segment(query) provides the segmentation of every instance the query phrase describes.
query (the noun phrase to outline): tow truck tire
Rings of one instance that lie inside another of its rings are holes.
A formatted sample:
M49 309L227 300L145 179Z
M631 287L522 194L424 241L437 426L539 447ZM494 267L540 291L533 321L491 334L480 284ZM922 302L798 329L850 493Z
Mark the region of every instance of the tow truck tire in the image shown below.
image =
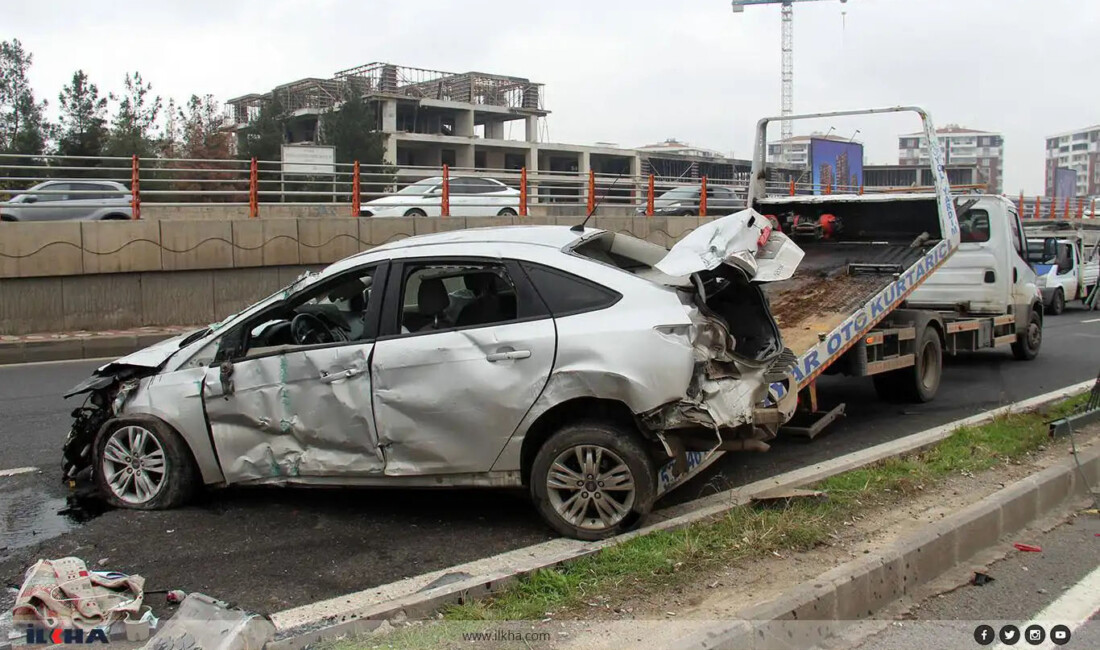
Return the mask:
M1046 312L1053 315L1060 315L1064 312L1066 303L1065 300L1065 296L1063 290L1059 288L1055 291L1051 303Z
M1038 355L1042 341L1042 317L1037 310L1033 309L1029 312L1028 326L1024 332L1017 334L1017 341L1010 346L1016 359L1026 361L1034 360Z
M942 376L942 343L938 332L934 327L925 326L917 340L915 351L915 362L913 366L872 376L877 395L886 401L896 402L923 403L931 401L936 395Z
M584 540L598 540L622 533L632 527L651 509L656 496L656 471L654 462L636 433L621 424L599 421L584 421L563 426L543 443L532 464L529 481L531 498L543 519L558 532L572 538ZM600 454L599 467L589 475L585 473L577 455L579 449L582 458L599 449ZM583 498L589 501L574 522L568 519L568 505L574 498ZM609 518L612 525L602 525L599 506L605 506L608 498L614 499L612 512L621 513L625 507L626 512ZM627 480L632 487L632 493L621 488ZM568 477L569 488L555 488L552 484L563 485ZM597 505L597 497L606 503ZM618 484L619 488L611 488L612 483ZM573 481L581 482L574 486Z

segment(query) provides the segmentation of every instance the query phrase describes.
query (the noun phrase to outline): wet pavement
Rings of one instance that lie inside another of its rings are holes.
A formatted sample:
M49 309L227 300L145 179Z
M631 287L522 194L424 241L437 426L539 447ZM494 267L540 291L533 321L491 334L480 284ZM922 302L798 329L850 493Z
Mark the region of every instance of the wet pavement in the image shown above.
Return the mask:
M552 537L521 493L513 491L253 488L214 491L186 508L163 512L108 511L99 516L83 507L70 508L68 490L60 481L60 449L74 403L61 400L60 393L84 379L98 363L68 363L0 367L0 470L31 466L40 470L14 476L0 476L0 585L17 586L24 570L38 558L76 555L93 567L144 574L148 589L198 590L261 612L270 612L361 589L535 543ZM1007 350L977 354L950 362L936 402L922 405L890 405L877 400L870 381L826 377L818 384L823 402L847 401L849 416L814 441L779 440L767 454L728 455L702 475L672 494L665 503L679 502L859 449L996 406L1095 377L1100 365L1100 323L1095 312L1071 311L1048 320L1043 352L1033 363L1016 362ZM10 605L10 596L0 590L0 606Z

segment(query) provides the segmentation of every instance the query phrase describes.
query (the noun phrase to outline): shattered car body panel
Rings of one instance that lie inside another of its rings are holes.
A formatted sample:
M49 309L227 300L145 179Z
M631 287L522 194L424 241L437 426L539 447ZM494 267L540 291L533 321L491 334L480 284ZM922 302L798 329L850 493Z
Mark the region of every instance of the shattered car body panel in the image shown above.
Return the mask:
M94 417L85 413L80 449L119 422L151 417L183 437L205 484L292 483L324 485L517 486L529 468L528 436L559 406L568 414L581 398L624 406L660 467L662 490L683 479L688 469L706 464L706 452L738 448L733 441L768 440L791 413L793 397L768 388L791 381L777 327L754 279L781 277L797 264L801 251L754 213L747 211L715 221L706 237L673 251L632 237L591 229L578 233L563 227L517 227L458 231L408 238L344 259L216 325L103 366L78 392L87 392ZM479 301L469 285L434 296L450 305L436 310L420 295L405 296L404 269L434 264L500 267L511 277L511 313L485 323L459 324L460 312ZM575 309L568 307L578 289L555 289L534 271L541 268L598 288L612 300ZM356 285L362 295L332 290L368 268L382 269L379 281ZM306 316L331 335L314 340L287 340ZM406 311L431 325L418 330L407 326Z

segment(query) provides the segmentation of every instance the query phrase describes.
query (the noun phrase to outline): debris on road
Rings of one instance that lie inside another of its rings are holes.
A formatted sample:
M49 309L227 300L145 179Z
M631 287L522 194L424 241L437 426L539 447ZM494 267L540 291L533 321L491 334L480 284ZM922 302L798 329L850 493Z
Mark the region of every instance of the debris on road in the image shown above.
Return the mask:
M192 593L185 598L177 613L158 631L143 649L148 650L240 650L260 648L275 634L274 624L261 616L233 608L227 604L200 593Z
M983 586L987 584L995 581L995 579L989 575L981 572L975 572L973 577L970 583L975 586Z
M1041 547L1022 543L1014 543L1014 547L1018 550L1024 552L1042 552Z
M828 495L824 491L802 489L798 488L793 488L789 489L778 489L766 491L756 495L751 498L751 504L763 507L786 507L796 500L815 500L824 501L828 499Z
M171 590L166 593L166 602L174 604L179 604L183 602L187 595L185 591L179 590Z
M67 557L56 560L40 560L27 571L24 582L17 595L12 611L13 626L38 626L50 628L77 628L85 631L98 630L109 636L114 632L121 635L123 631L123 621L137 622L142 621L155 628L157 621L149 607L143 605L144 578L139 575L129 575L116 572L88 571L84 561L74 557Z

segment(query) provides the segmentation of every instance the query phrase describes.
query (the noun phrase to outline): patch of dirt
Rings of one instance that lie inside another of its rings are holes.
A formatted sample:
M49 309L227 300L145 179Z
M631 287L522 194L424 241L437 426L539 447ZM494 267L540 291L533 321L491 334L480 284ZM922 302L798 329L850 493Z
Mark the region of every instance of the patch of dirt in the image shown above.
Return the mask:
M729 566L713 573L703 580L642 594L619 602L606 602L594 597L587 612L581 613L585 620L564 621L553 647L581 650L601 650L621 647L637 635L649 647L665 647L701 629L705 623L733 619L739 611L749 606L774 599L790 588L862 555L877 551L996 492L1010 484L1065 460L1070 453L1070 441L1064 438L1054 441L1020 461L975 474L957 474L939 480L930 488L913 495L902 496L890 505L871 508L847 523L831 538L831 543L808 552L778 555ZM1100 425L1093 425L1077 433L1077 449L1083 450L1100 443Z
M782 287L767 288L771 311L782 333L784 344L799 355L818 343L818 334L830 332L847 318L855 308L867 301L890 282L890 278L879 275L836 275L832 277L813 275L802 275L785 282Z

